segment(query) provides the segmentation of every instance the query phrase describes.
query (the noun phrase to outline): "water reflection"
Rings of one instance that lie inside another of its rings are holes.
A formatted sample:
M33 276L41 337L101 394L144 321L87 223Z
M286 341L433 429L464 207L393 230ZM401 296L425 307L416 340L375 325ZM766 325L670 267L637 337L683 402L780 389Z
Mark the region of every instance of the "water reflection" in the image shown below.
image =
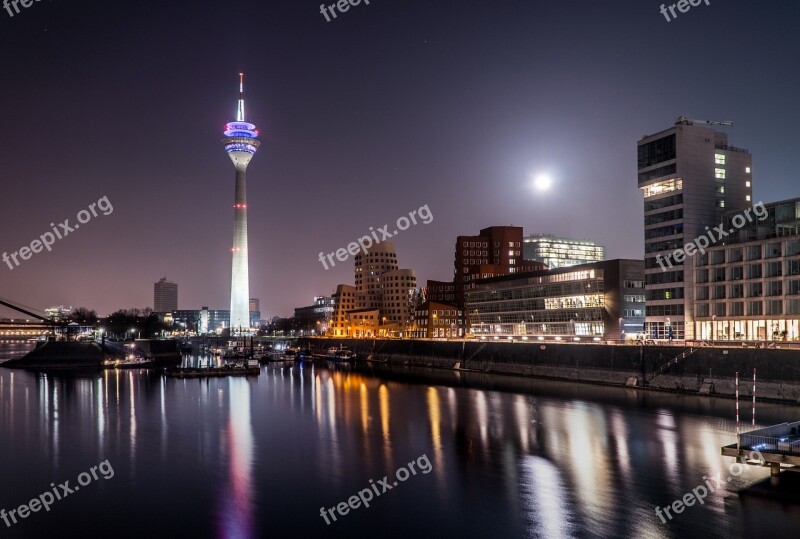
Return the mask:
M255 450L251 418L250 387L247 380L239 378L229 378L227 382L228 406L228 419L225 431L223 454L227 454L229 474L227 485L218 501L221 505L220 518L221 528L219 536L228 539L243 539L255 537L253 517L254 497L252 478L253 455Z
M719 446L731 439L732 426L724 400L719 410L694 404L708 401L665 396L640 398L635 393L597 388L575 390L567 384L537 383L523 390L464 388L470 377L429 372L420 380L410 379L409 370L341 371L322 362L263 367L260 377L178 380L143 371L115 371L73 376L0 370L0 441L14 452L14 461L0 462L0 476L14 477L18 485L27 480L20 470L37 470L46 462L52 469L37 482L69 479L73 470L110 458L122 479L101 498L75 497L76 511L117 511L128 522L146 511L149 522L174 522L180 529L173 536L263 537L373 536L377 526L391 523L393 535L458 537L642 537L735 534L745 526L768 529L771 522L797 518L797 512L760 508L756 515L731 492L768 474L750 470L739 481L664 527L652 512L656 505L664 506L729 464L719 454ZM341 526L327 528L317 515L321 505L330 506L424 453L429 456L433 472L413 478L365 511L353 512ZM776 422L797 414L795 409L765 405L762 418ZM9 487L0 486L0 506L21 503ZM147 536L147 524L130 523L129 536ZM38 515L43 524L56 516Z

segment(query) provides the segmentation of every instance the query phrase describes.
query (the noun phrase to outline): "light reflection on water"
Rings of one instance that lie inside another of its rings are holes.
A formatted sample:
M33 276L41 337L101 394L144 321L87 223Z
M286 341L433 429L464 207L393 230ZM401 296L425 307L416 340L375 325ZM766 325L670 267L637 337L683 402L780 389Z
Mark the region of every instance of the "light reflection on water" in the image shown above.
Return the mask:
M730 402L545 382L530 382L501 391L459 386L471 378L431 372L417 382L408 380L407 371L339 371L321 362L265 366L259 377L179 380L144 371L105 371L95 374L40 374L0 369L0 441L7 455L0 462L0 508L19 505L54 481L63 481L108 458L115 468L115 479L88 487L69 501L71 507L55 507L11 531L34 537L54 527L86 530L85 537L118 536L117 520L124 519L126 536L148 536L153 522L163 523L159 533L197 537L373 537L377 528L386 536L453 537L577 537L744 536L750 531L778 530L775 536L800 519L798 510L761 502L741 504L735 490L767 476L763 470L748 470L700 507L689 508L666 527L655 517L654 507L667 505L701 482L702 477L726 470L730 462L719 455L719 447L732 440L733 425ZM413 477L328 527L319 516L320 507L332 507L423 454L430 458L432 473ZM759 416L764 422L777 422L800 415L795 408L764 405ZM97 511L119 517L111 520L81 518ZM477 378L478 382L503 385L503 378Z

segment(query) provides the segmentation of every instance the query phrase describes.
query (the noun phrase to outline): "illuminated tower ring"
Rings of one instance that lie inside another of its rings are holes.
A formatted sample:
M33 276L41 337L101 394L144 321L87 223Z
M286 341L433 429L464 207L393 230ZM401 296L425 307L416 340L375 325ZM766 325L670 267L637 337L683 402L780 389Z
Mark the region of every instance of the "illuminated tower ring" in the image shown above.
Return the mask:
M227 123L222 141L225 149L234 165L236 173L234 212L234 233L232 253L230 324L231 332L250 329L249 310L249 270L248 247L246 183L246 171L248 164L259 148L258 132L255 125L244 121L243 74L240 72L240 93L236 121Z

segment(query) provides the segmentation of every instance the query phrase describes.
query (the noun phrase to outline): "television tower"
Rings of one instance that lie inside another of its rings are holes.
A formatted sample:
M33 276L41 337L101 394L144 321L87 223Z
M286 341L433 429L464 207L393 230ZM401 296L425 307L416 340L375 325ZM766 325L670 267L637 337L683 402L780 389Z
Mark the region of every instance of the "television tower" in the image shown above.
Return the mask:
M234 234L232 252L231 294L230 317L231 335L237 328L241 329L250 329L249 308L249 273L246 188L246 168L259 147L258 132L255 125L245 121L243 89L243 73L240 73L239 98L236 122L227 123L222 141L226 152L235 166Z

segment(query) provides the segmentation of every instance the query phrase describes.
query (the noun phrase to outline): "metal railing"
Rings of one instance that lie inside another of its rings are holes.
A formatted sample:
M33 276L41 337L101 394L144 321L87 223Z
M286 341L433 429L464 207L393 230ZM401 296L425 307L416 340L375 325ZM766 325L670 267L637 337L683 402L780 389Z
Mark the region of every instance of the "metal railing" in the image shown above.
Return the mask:
M780 437L773 437L744 434L740 434L740 447L744 449L756 450L764 452L777 453L791 455L800 455L800 438L786 436Z

